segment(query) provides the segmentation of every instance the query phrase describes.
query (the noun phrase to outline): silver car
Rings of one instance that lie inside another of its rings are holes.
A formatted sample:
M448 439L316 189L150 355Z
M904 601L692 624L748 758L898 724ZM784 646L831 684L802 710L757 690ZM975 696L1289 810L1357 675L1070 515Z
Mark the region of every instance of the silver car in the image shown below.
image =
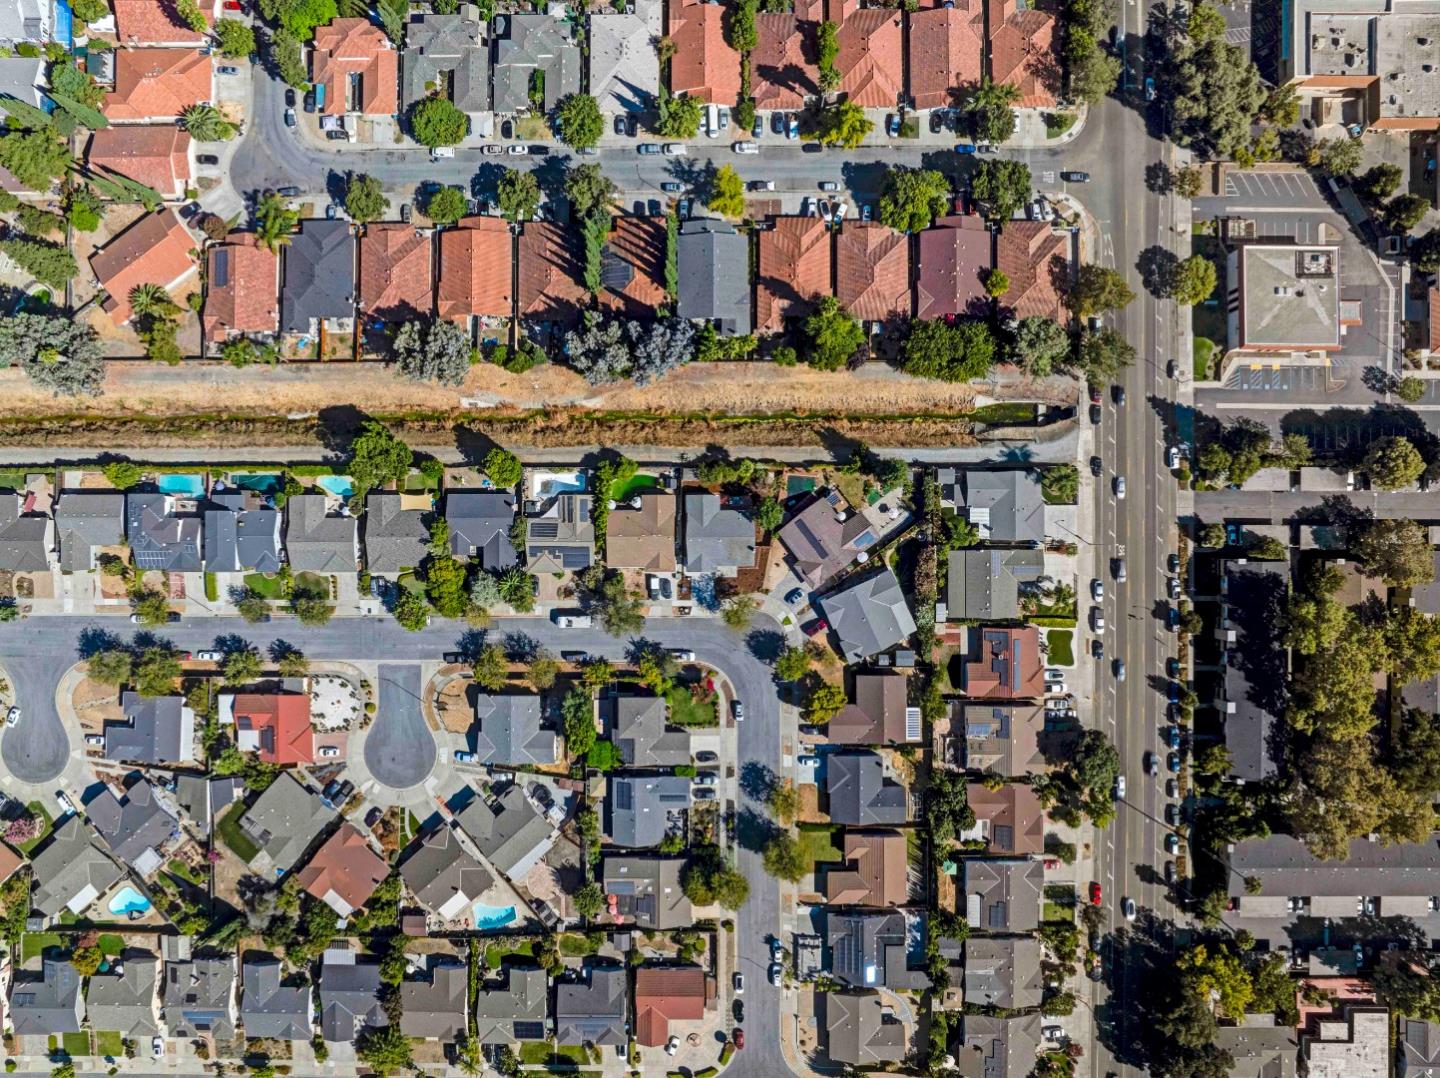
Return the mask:
M1125 498L1126 490L1126 483L1124 475L1116 475L1113 482L1113 490L1116 498L1122 500Z

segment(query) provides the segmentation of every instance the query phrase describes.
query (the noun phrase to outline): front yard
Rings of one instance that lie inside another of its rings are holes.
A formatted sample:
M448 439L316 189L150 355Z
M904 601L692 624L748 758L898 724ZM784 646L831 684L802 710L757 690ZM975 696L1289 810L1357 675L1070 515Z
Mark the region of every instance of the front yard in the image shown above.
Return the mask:
M839 863L842 858L842 852L835 841L840 829L833 826L821 824L799 824L798 829L798 838L803 855L813 871L818 863Z
M666 699L669 710L669 721L676 725L689 727L702 726L714 726L718 724L716 703L717 697L713 693L706 696L692 695L688 686L683 684L675 684L666 692Z

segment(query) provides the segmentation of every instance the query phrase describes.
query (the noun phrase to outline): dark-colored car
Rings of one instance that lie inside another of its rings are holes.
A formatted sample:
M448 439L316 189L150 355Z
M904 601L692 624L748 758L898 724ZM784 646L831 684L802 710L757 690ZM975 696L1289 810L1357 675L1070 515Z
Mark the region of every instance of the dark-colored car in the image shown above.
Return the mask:
M294 88L287 87L285 91L285 104L287 108L294 108L296 104L296 93Z
M734 999L732 1006L732 1014L734 1019L738 1024L744 1021L744 1008L743 1001L739 999Z
M1104 644L1102 640L1098 638L1092 638L1091 648L1093 657L1097 660L1103 660L1104 656Z
M1100 424L1102 415L1101 405L1096 404L1092 404L1089 411L1090 421L1096 425Z
M196 157L196 164L213 166L219 164L219 159L217 155L211 154L198 154Z
M631 112L626 115L626 134L630 137L635 137L638 132L638 117Z
M316 95L313 89L307 90L303 96L302 102L304 111L308 113L314 113L316 110Z
M290 185L278 187L277 192L280 196L289 198L298 197L302 194L301 190L298 186Z
M1166 671L1168 676L1172 678L1178 678L1181 673L1181 667L1179 657L1171 657L1166 660Z
M1174 703L1179 702L1181 687L1177 681L1169 681L1167 684L1167 698L1170 703Z
M1176 878L1176 869L1174 861L1166 860L1164 867L1164 877L1167 885L1174 885Z
M1066 182L1079 183L1089 182L1090 178L1090 173L1083 171L1079 171L1067 170L1060 173L1061 179Z
M626 133L626 127L624 115L616 115L613 125L614 134L618 136L624 136Z
M1168 770L1173 773L1178 773L1180 769L1180 755L1176 752L1170 752L1166 758L1166 765Z
M1103 471L1103 459L1098 456L1092 456L1090 463L1090 469L1093 475L1098 477L1102 475Z
M1167 569L1170 574L1178 574L1180 567L1180 560L1177 553L1172 553L1167 556Z
M732 1037L733 1042L737 1050L743 1049L745 1042L743 1029L738 1027L733 1030Z
M819 153L823 151L823 146L818 142L807 142L802 145L802 153Z
M400 215L402 223L410 223L412 219L412 208L411 203L407 202L401 204L400 211Z
M784 134L786 127L786 118L784 112L776 112L772 114L771 121L772 131L777 134Z
M1112 397L1116 406L1124 406L1126 399L1124 387L1117 384L1112 386Z
M373 806L367 813L364 819L365 826L368 828L373 828L383 816L383 810L378 806Z
M290 128L295 128L298 122L294 108L287 108L284 113L284 125Z
M945 121L943 110L935 109L930 112L929 121L929 129L931 133L939 133L944 129Z
M346 131L338 129L330 129L325 132L326 138L331 141L342 141L347 139L348 135Z
M645 143L637 146L637 152L642 155L658 155L662 153L661 145L654 143Z

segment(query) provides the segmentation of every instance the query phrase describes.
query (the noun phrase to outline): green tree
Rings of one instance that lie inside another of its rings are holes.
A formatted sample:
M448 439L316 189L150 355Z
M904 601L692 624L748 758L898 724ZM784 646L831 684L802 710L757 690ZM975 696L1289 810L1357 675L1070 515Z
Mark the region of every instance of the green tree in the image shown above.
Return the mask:
M1070 336L1063 326L1051 319L1039 316L1029 316L1019 320L1015 332L1015 339L1011 351L1011 359L1029 374L1035 377L1047 377L1068 358L1072 345Z
M722 619L727 626L738 631L747 628L754 613L757 608L757 604L751 596L735 596L725 602L722 607L721 612Z
M429 611L425 600L418 595L408 590L401 590L396 600L393 611L395 619L403 628L416 633L425 628L429 619Z
M518 566L513 566L501 574L498 582L502 599L517 613L528 613L533 609L535 580L531 575Z
M227 58L237 59L246 57L257 51L256 35L253 29L247 24L234 19L219 19L215 26L215 37L222 55Z
M594 714L594 702L591 693L577 686L571 689L562 702L563 730L568 754L573 761L584 756L594 744L597 737Z
M262 660L258 652L252 648L248 647L230 652L226 657L223 668L226 682L231 685L241 685L250 683L259 678L263 668Z
M798 816L801 805L798 790L791 780L786 779L775 782L767 793L766 802L767 806L777 819L785 826L791 825Z
M599 165L586 163L571 167L567 172L564 184L564 193L570 203L573 216L582 219L588 218L597 213L608 211L618 193L614 182L604 173Z
M416 141L429 148L457 145L466 137L469 127L468 117L446 97L435 96L425 98L415 104L410 111L410 122L411 132Z
M21 238L14 233L0 241L0 253L4 254L22 270L28 273L41 283L56 291L63 291L66 284L78 274L78 266L72 253L66 248L51 243Z
M744 188L743 181L729 164L720 167L712 182L710 196L707 202L707 208L726 217L737 218L744 216L745 210Z
M168 648L155 646L145 649L136 662L134 676L136 689L143 696L166 696L173 691L174 683L182 674L179 657Z
M1394 391L1399 398L1408 403L1418 402L1423 396L1425 391L1425 381L1415 376L1407 376L1402 378L1396 383Z
M909 333L901 348L900 366L907 374L953 382L967 381L983 377L989 370L995 358L995 340L988 324L980 321L965 321L952 324L937 319L929 321L917 320L911 323Z
M308 86L308 74L301 50L301 39L283 27L274 31L269 38L269 55L283 81L293 88L302 89Z
M1011 219L1015 212L1029 200L1032 188L1029 168L1023 162L1006 159L988 158L977 167L972 183L972 193L985 209L986 215L991 221L1003 221Z
M804 327L810 346L807 359L810 365L820 370L833 371L845 366L867 341L867 334L859 322L843 307L834 295L825 295L820 297L805 320Z
M1000 299L1009 291L1011 283L1008 275L997 267L984 272L983 284L987 294L996 299Z
M72 163L71 153L67 145L51 129L35 130L21 130L12 128L0 140L0 163L25 187L42 192L48 191L53 181L63 176Z
M1390 200L1384 207L1382 216L1386 226L1394 232L1406 232L1418 225L1430 210L1430 201L1425 197L1411 193L1403 193Z
M130 679L132 668L132 660L129 652L118 649L108 649L95 654L88 659L87 673L88 677L102 684L119 687Z
M597 916L604 906L604 895L599 883L592 881L580 887L571 898L576 911L583 919L590 920Z
M67 189L64 204L67 219L77 232L92 232L98 229L107 208L105 204L90 186L80 184Z
M856 149L873 129L873 122L866 116L863 108L853 101L847 100L838 104L823 107L820 112L815 136L822 144L839 146L848 149Z
M346 213L357 223L363 224L384 218L388 210L388 202L379 178L364 174L352 174L347 182L345 198Z
M718 904L732 910L739 909L748 896L749 886L747 879L728 861L715 845L692 846L693 854L682 871L681 878L682 891L691 902L700 905Z
M1169 283L1169 293L1180 304L1193 306L1204 301L1213 293L1217 283L1217 275L1214 263L1204 255L1194 254L1179 262L1176 267Z
M840 87L841 75L836 65L839 52L838 33L838 23L827 20L820 24L817 37L818 43L818 86L823 95L830 93Z
M1355 188L1362 197L1372 204L1380 204L1390 197L1399 186L1403 178L1403 170L1398 166L1388 162L1383 162L1373 166L1355 180Z
M772 535L778 531L784 519L784 510L778 499L773 496L766 496L759 504L756 509L756 521L767 535Z
M468 609L468 592L466 586L467 569L463 563L447 555L442 557L430 557L425 567L425 578L426 596L438 614L444 617L462 617Z
M1363 467L1373 484L1383 490L1397 490L1411 486L1417 482L1425 469L1425 461L1412 442L1403 436L1396 435L1377 439L1371 443L1364 459Z
M110 11L108 4L103 0L76 0L72 5L73 16L78 23L87 24L97 21L107 16Z
M201 103L192 105L186 108L180 118L181 127L189 133L194 140L202 142L213 141L227 141L234 138L236 129L215 106Z
M483 461L482 469L496 487L507 489L514 488L520 481L523 469L520 459L512 452L497 446L488 451Z
M788 831L778 831L770 838L763 851L762 860L767 874L796 884L804 876L808 868L808 863L797 839Z
M805 722L818 725L826 723L843 709L848 702L843 687L828 683L821 683L812 691L803 708L802 715Z
M473 673L474 679L480 687L490 692L497 692L508 684L509 676L509 662L503 648L497 644L486 644L476 657Z
M1173 171L1171 178L1171 184L1176 193L1186 199L1193 199L1199 195L1202 189L1203 175L1199 166L1191 165Z
M1069 296L1069 305L1077 317L1082 318L1108 311L1122 309L1134 300L1134 294L1126 282L1123 274L1114 269L1093 264L1081 265Z
M73 395L96 395L100 390L104 376L102 356L95 331L81 321L53 315L18 313L0 319L0 366L18 366L36 383L58 394Z
M299 220L299 212L289 206L283 198L273 193L264 196L256 208L256 238L258 243L267 250L274 252L282 245L288 244Z
M599 569L598 579L589 591L592 604L605 631L616 636L637 632L643 627L642 600L640 596L626 591L624 575L617 571L606 571L601 567L594 567Z
M1410 244L1409 253L1412 264L1420 271L1432 273L1440 269L1440 229L1432 229L1424 235L1414 239Z
M908 232L919 232L930 227L936 218L948 212L950 197L950 184L944 174L936 170L899 167L889 169L883 178L878 210L879 222L899 231Z
M515 222L534 218L540 203L540 192L538 182L531 172L507 169L498 182L497 201L502 214L508 219Z
M1270 124L1283 128L1291 127L1299 122L1300 100L1293 84L1282 83L1269 91L1259 110L1259 118Z
M1200 944L1181 952L1176 961L1176 968L1186 991L1208 1004L1212 1001L1221 1015L1234 1019L1243 1017L1253 996L1253 983L1240 958L1225 947Z
M425 214L438 225L453 224L465 215L467 208L467 201L462 190L456 187L446 186L435 189L431 192L425 206Z
M559 136L564 143L576 149L585 149L597 144L604 130L604 120L597 102L593 96L582 93L570 93L557 102L556 117L560 126Z
M1317 165L1323 174L1329 177L1336 177L1352 175L1357 171L1362 161L1363 151L1361 140L1343 136L1338 138L1321 140L1315 144L1312 150L1313 163Z
M662 85L658 100L658 118L656 126L657 133L663 137L684 140L695 139L700 126L704 105L700 98L688 95L672 96Z
M923 802L923 817L925 825L938 849L944 850L958 834L974 826L975 816L968 804L968 786L964 774L946 769L933 771Z
M469 332L448 319L412 320L401 325L392 342L392 350L399 372L411 380L457 386L463 383L471 365L472 347Z
M160 626L167 623L170 611L168 598L161 592L152 589L144 591L132 600L132 609L139 619L139 623L148 627Z
M79 946L73 952L70 960L71 964L82 977L90 977L97 973L105 956L98 946Z
M1367 572L1381 577L1393 587L1409 587L1431 583L1434 578L1432 552L1425 529L1413 521L1387 518L1374 520L1356 530L1351 539L1351 552Z
M407 445L382 424L374 420L367 420L351 443L349 451L350 458L347 468L354 489L353 502L363 503L364 496L371 490L388 482L399 482L408 476L414 454Z
M1171 126L1173 137L1183 145L1194 146L1207 155L1229 158L1249 145L1252 125L1267 95L1257 69L1242 49L1223 40L1224 18L1209 5L1197 4L1191 9L1189 35L1180 35L1173 48L1166 93L1171 105Z
M410 1041L401 1031L397 1024L380 1027L367 1027L356 1040L356 1053L359 1058L383 1075L392 1070L405 1069L412 1066L412 1061Z
M1019 87L1005 83L996 83L986 80L966 96L965 109L976 142L995 144L1004 143L1015 133L1016 121L1013 105L1020 95Z
M751 52L758 43L756 20L758 0L739 0L730 14L728 25L728 40L732 48L741 54Z
M530 659L526 672L526 679L537 692L545 692L553 687L560 671L559 662L551 655L543 650L538 652Z
M811 657L805 648L792 646L784 649L776 659L775 668L775 676L783 681L797 681L805 676L811 668Z

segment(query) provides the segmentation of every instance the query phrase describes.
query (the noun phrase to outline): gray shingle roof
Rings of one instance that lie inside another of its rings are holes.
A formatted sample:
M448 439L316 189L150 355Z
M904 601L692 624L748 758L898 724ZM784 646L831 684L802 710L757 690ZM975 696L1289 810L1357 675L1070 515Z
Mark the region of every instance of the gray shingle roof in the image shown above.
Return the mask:
M66 907L79 914L120 880L124 874L111 858L96 845L91 833L78 816L70 816L55 832L45 847L32 858L33 881L32 906L47 917L53 917Z
M311 320L346 319L354 317L355 289L355 239L348 221L315 219L302 221L299 231L284 249L280 323L282 332L305 333L311 331Z
M659 84L659 63L654 49L652 28L644 17L633 12L628 13L598 12L591 15L589 22L590 91L604 112L635 112L647 110L655 106Z
M1011 1010L1038 1006L1042 995L1041 952L1039 939L1010 937L998 938L972 936L965 941L964 993L966 1001Z
M153 764L185 762L193 759L194 715L180 696L146 697L132 691L122 693L121 704L126 720L122 723L106 723L104 727L105 755L110 760Z
M511 491L453 491L445 495L445 517L451 528L451 550L456 557L476 557L483 567L490 570L507 568L516 564L517 556L510 540L510 533L516 514L516 497Z
M852 562L860 552L875 543L875 533L864 517L845 508L845 501L838 492L831 491L812 498L782 526L777 537L791 557L796 574L812 588L820 587ZM841 511L847 515L843 521L836 518Z
M1039 1013L1019 1017L1003 1018L966 1014L962 1020L963 1044L956 1056L959 1074L964 1078L1028 1078L1035 1066L1040 1043L1041 1019Z
M213 572L238 572L246 570L273 573L280 569L280 512L269 508L246 508L250 499L243 493L222 493L208 499L204 515L204 545L206 569Z
M160 1033L157 1010L157 991L160 969L160 959L152 953L132 950L123 954L123 968L119 974L112 971L93 975L89 981L86 1004L91 1028L98 1031L111 1031L136 1039L151 1037Z
M681 318L714 322L722 335L742 335L749 332L752 323L749 239L727 222L709 218L693 218L682 222L677 243L677 264L679 284L677 311Z
M401 495L390 493L370 494L366 500L365 528L366 567L373 573L395 573L419 566L426 556L429 537L428 514L420 510L402 509Z
M243 993L239 1016L247 1037L289 1040L308 1040L312 1034L312 1011L311 986L307 983L288 985L283 983L283 965L275 958L246 961L242 969Z
M633 848L646 848L658 845L672 828L670 821L671 814L689 810L691 799L691 779L679 776L613 775L609 776L606 806L609 823L607 833L616 845Z
M40 89L45 83L45 60L39 57L31 58L12 56L0 59L0 96L14 98L36 107L41 107L41 96ZM9 0L3 7L12 7L17 0ZM0 16L0 25L7 20Z
M521 879L540 859L552 844L556 831L528 798L519 784L508 785L498 796L490 798L477 797L456 817L460 826L494 867L509 878Z
M153 569L174 572L198 572L202 570L202 523L199 517L181 517L172 515L174 500L164 494L156 492L131 492L126 494L126 534L135 564L144 571Z
M594 559L595 533L592 517L592 500L589 494L565 493L550 499L537 513L526 518L526 565L534 575L549 572L577 571L588 567Z
M401 866L401 874L406 884L424 906L447 918L460 917L494 882L493 877L462 847L451 827L443 827L420 838Z
M1034 472L1022 469L1000 471L964 470L956 474L953 469L943 469L938 473L943 498L953 501L960 516L976 524L982 539L1000 542L1042 542L1044 538L1044 504L1040 481Z
M49 0L9 0L0 6L0 42L16 43L27 41L41 45L51 36L52 6Z
M326 515L326 498L322 495L300 495L288 499L286 506L285 548L288 560L294 571L334 572L351 573L358 571L358 522L354 517Z
M627 1013L627 973L625 969L593 966L588 969L588 979L580 983L564 983L557 986L555 1011L557 1043L569 1045L591 1043L602 1047L627 1043L626 1023Z
M55 506L54 514L59 550L59 567L66 572L82 572L95 568L95 552L98 547L119 545L124 539L125 497L119 493L64 492L60 494Z
M10 989L10 1024L17 1035L68 1033L79 1031L85 1011L85 1002L81 994L81 979L74 967L67 961L45 958L40 974L18 972Z
M49 569L49 553L53 546L53 521L46 515L34 513L22 513L23 497L17 493L0 493L0 570L19 572L42 572Z
M555 763L557 756L557 734L543 726L542 700L538 695L495 695L481 693L476 696L476 726L474 740L476 757L486 763L545 765Z
M610 735L620 754L622 762L628 766L657 768L691 763L689 732L683 728L668 725L668 706L662 697L621 696L606 702Z
M1235 633L1235 640L1225 646L1222 701L1225 741L1231 757L1231 775L1244 781L1263 781L1277 772L1272 731L1280 724L1288 703L1289 656L1283 644L1284 613L1288 604L1288 564L1283 562L1226 562L1223 591L1225 603L1225 626Z
M288 773L282 773L240 818L240 828L252 838L279 871L288 873L296 866L306 851L335 817L335 813L327 808L318 796L308 790Z
M234 777L210 779L201 776L182 774L177 776L176 801L180 808L198 827L202 834L209 835L213 818L241 796L240 782Z
M404 981L400 987L403 1009L400 1028L406 1036L454 1041L467 1032L468 1026L466 1014L467 992L467 971L464 963L454 962L450 964L432 964L428 980Z
M1003 776L1022 776L1043 769L1044 760L1038 746L1038 739L1044 723L1043 708L1041 704L972 702L954 706L963 725L965 754L963 761L957 758L952 762L977 771L992 770Z
M489 52L475 6L466 4L455 15L428 13L412 16L407 28L406 45L400 56L402 107L407 111L437 87L448 83L449 100L464 113L488 112L490 107Z
M1435 882L1440 872L1440 832L1421 842L1405 842L1386 845L1364 838L1351 839L1345 861L1318 860L1298 839L1284 835L1245 839L1235 844L1230 856L1229 893L1237 898L1245 895L1245 878L1254 876L1262 882L1261 897L1270 898L1289 896L1325 897L1330 896L1425 897L1435 894Z
M741 567L753 567L755 563L756 529L754 521L738 510L723 507L719 496L711 493L690 492L684 495L684 522L685 568L689 573L711 573L732 574ZM682 295L685 279L682 274Z
M603 887L607 895L615 897L616 911L625 921L644 929L663 931L688 926L693 922L692 904L683 891L680 881L683 860L643 856L605 857L603 865Z
M887 567L825 596L821 604L830 627L837 635L846 658L852 662L868 658L908 640L916 628L903 588L894 572Z
M478 1039L481 1044L516 1044L523 1040L544 1040L549 1014L548 974L541 968L512 966L505 968L501 982L482 986L477 998Z
M829 813L833 822L855 826L904 823L908 817L908 796L904 786L885 775L881 756L871 752L832 754L826 760L827 789L829 798Z
M496 41L493 76L494 90L493 112L504 114L518 113L531 110L529 94L533 72L544 72L544 111L548 113L568 94L579 92L581 85L581 54L574 35L574 28L566 21L543 14L503 14L493 20Z
M886 987L897 989L927 986L929 982L922 971L909 968L912 948L910 928L905 915L899 912L839 912L830 909L825 915L826 945L830 958L830 973L854 987Z
M1043 866L1041 862L1026 859L996 860L966 859L963 864L967 919L972 929L1001 933L1024 933L1034 931L1039 923L1043 882Z
M168 813L156 797L152 786L142 778L128 789L123 798L119 798L108 788L88 803L86 809L93 825L120 862L136 866L152 850L151 861L157 856L164 844L179 833L178 821Z
M822 994L827 1034L827 1054L831 1060L859 1067L865 1067L900 1061L904 1058L907 1042L904 1025L884 1007L878 994L872 992L850 993L833 991Z
M1019 588L1022 583L1032 583L1043 574L1043 551L1033 548L1014 549L968 548L949 552L946 597L948 617L952 620L1014 620L1020 618Z
M350 1042L363 1028L388 1026L388 1019L381 1001L381 983L378 963L370 961L357 961L355 955L345 947L327 949L324 956L319 984L322 1034L325 1040L333 1042Z
M209 1033L219 1040L227 1040L234 1036L236 960L234 955L195 958L189 961L167 962L164 969L163 998L165 1023L172 1037L195 1037Z
M1215 1046L1230 1054L1235 1064L1230 1074L1247 1078L1295 1078L1298 1071L1299 1041L1294 1027L1276 1025L1273 1014L1260 1015L1246 1015L1238 1025L1218 1027L1215 1034ZM1412 1027L1430 1024L1401 1019L1401 1050L1406 1056L1406 1065L1402 1072L1403 1078L1432 1078L1440 1073L1440 1065L1435 1068L1434 1075L1423 1069L1416 1071L1411 1068L1405 1031Z

